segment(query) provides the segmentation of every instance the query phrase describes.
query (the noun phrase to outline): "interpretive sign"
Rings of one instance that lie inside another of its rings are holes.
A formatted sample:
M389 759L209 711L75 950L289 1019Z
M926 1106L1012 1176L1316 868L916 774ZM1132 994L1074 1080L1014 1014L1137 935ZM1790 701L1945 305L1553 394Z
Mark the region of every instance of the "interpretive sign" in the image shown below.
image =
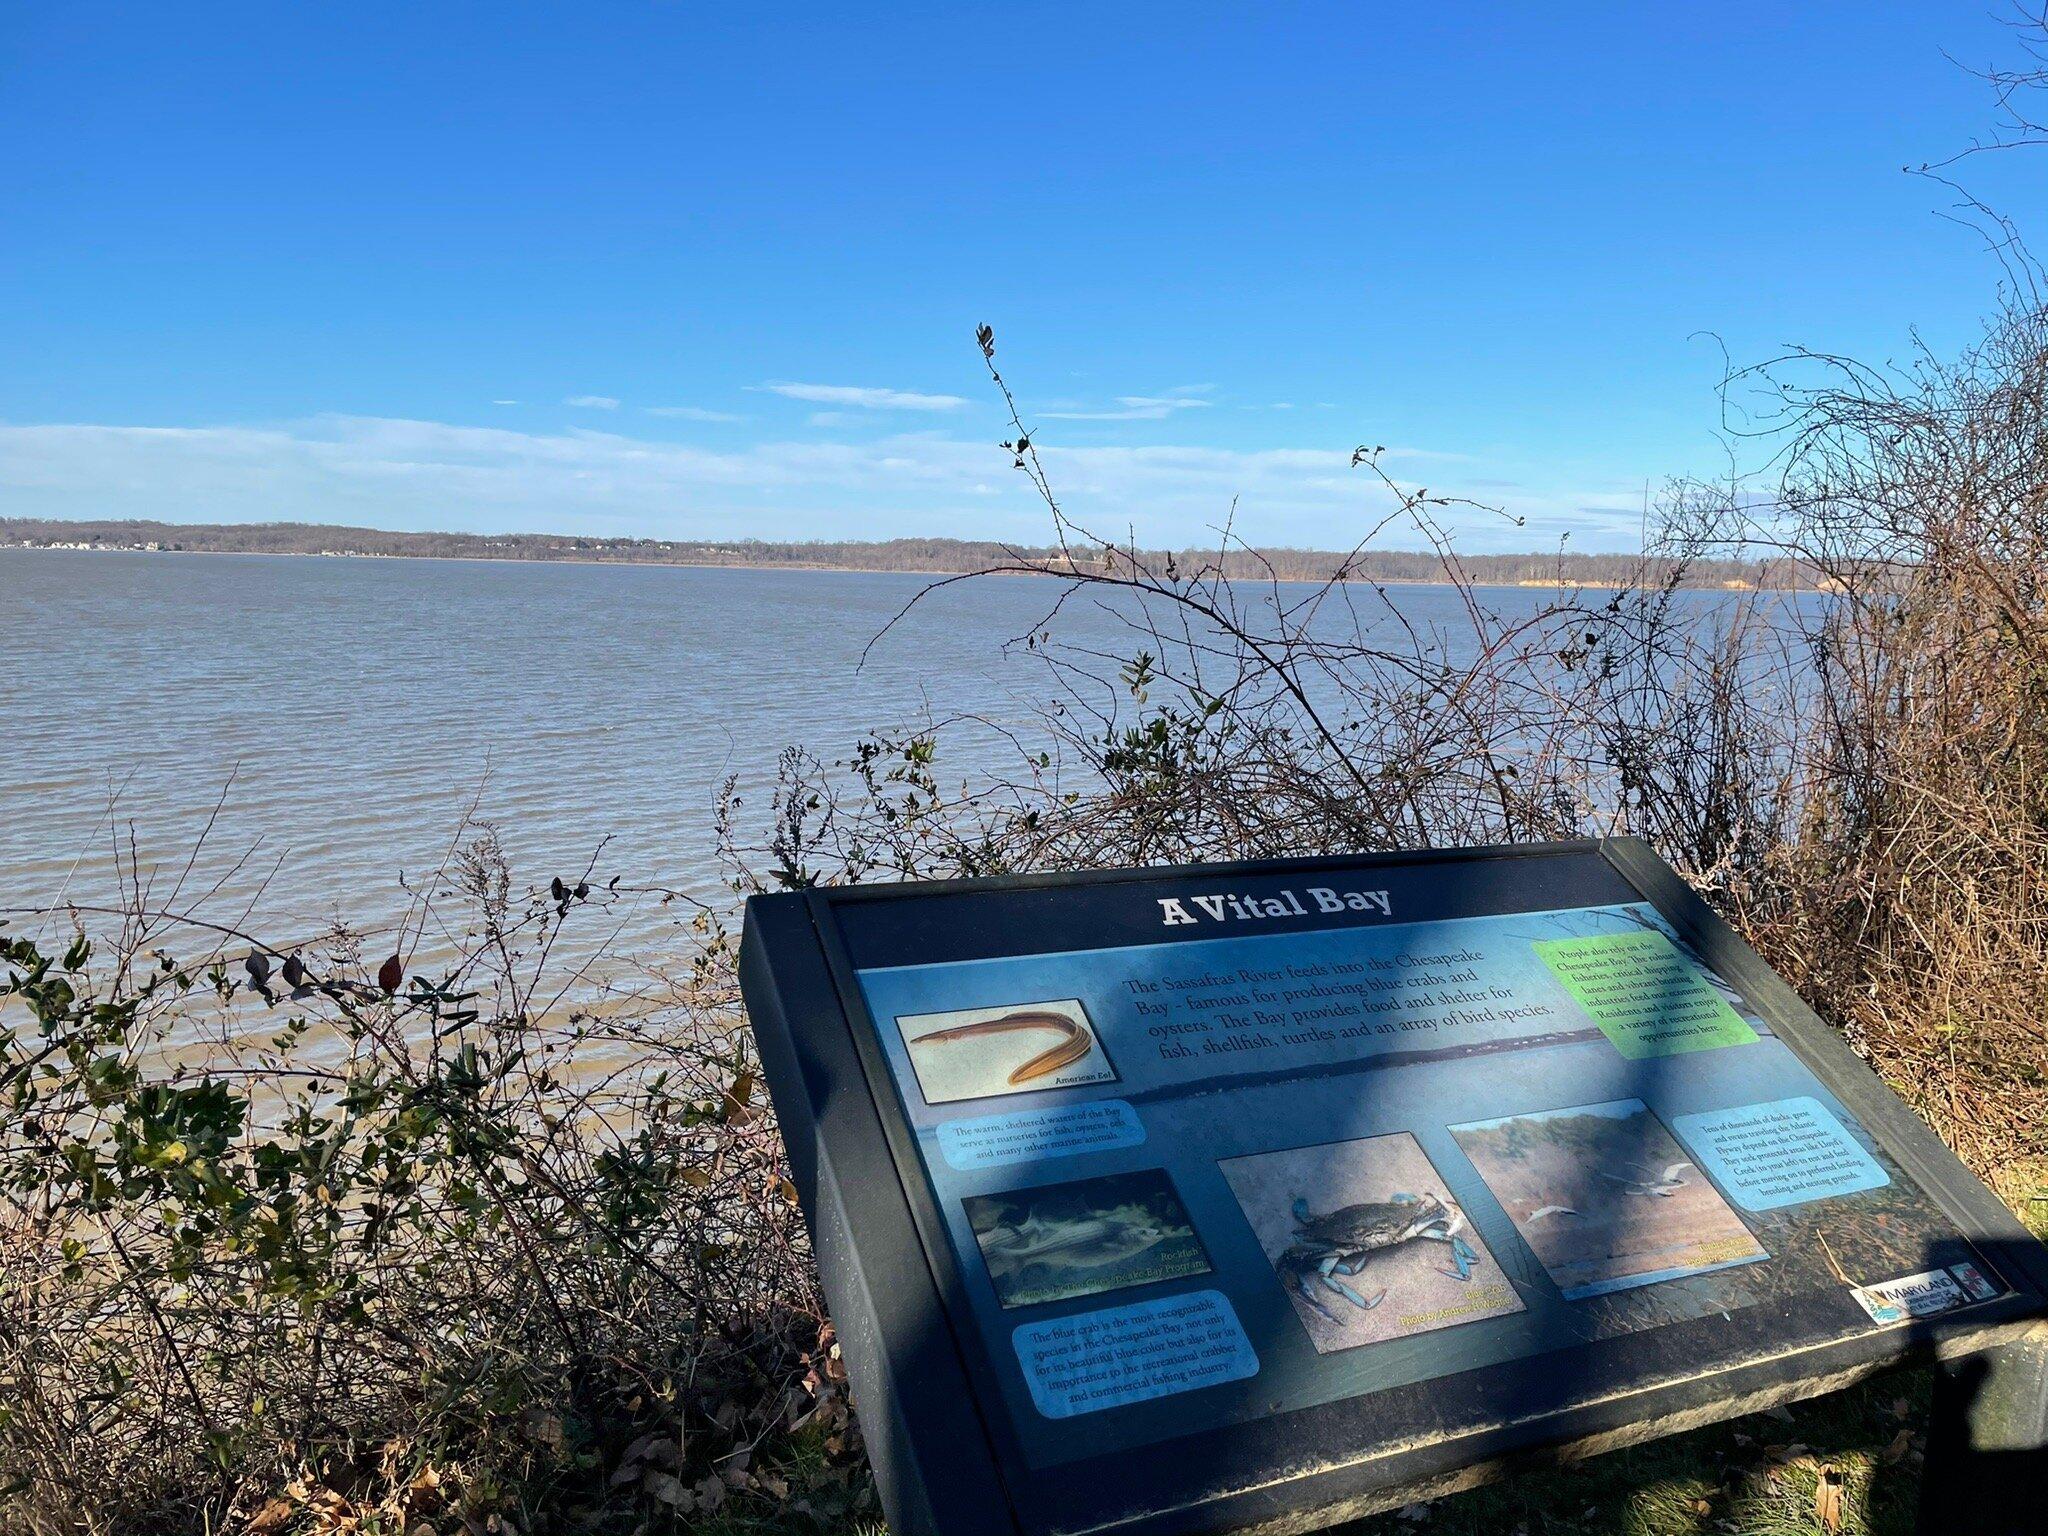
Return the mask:
M748 906L742 980L894 1532L1178 1532L1308 1528L1474 1481L1519 1451L1601 1448L1833 1388L1886 1363L2028 1343L2048 1311L2048 1253L1690 891L1639 842L811 891L757 898Z

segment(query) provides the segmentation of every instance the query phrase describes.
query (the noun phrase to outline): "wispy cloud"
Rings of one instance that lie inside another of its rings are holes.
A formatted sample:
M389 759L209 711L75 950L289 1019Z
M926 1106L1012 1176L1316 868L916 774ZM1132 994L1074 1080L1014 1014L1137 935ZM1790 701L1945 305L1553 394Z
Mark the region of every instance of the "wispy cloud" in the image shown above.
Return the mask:
M1214 391L1215 385L1203 384L1174 387L1159 394L1143 395L1124 395L1115 397L1115 408L1087 409L1083 408L1047 409L1036 413L1043 419L1082 421L1138 421L1163 420L1183 410L1208 408L1213 402L1200 397Z
M660 406L643 408L646 414L657 417L714 423L732 423L742 421L745 417L739 414L693 406Z
M1117 409L1089 410L1048 410L1037 413L1041 419L1081 421L1153 421L1165 419L1181 409L1206 406L1210 402L1191 400L1170 400L1142 397L1119 397Z
M755 387L762 391L797 400L827 405L874 410L947 411L958 409L969 403L964 397L875 387L830 385L798 382L772 382Z
M871 440L777 439L726 451L587 429L541 433L405 419L327 416L269 426L149 427L92 424L0 425L0 516L141 517L183 521L302 520L402 528L585 529L646 535L836 537L891 533L1042 539L1045 515L995 446L934 433L893 433ZM1238 497L1238 533L1255 541L1331 547L1352 542L1386 509L1385 492L1367 477L1350 471L1348 447L1244 451L1177 446L1049 447L1044 461L1065 502L1087 523L1096 515L1151 542L1203 542ZM1530 486L1505 500L1526 526L1489 515L1459 513L1473 550L1545 547L1569 529L1575 547L1631 547L1639 532L1641 486Z
M592 394L567 397L563 402L567 406L598 409L610 411L618 409L621 403L618 398Z
M511 399L494 399L491 403L497 406L515 406L520 404L519 400Z
M1212 404L1208 400L1180 395L1154 396L1125 395L1117 398L1117 404L1130 409L1157 410L1167 413L1186 409L1207 408Z

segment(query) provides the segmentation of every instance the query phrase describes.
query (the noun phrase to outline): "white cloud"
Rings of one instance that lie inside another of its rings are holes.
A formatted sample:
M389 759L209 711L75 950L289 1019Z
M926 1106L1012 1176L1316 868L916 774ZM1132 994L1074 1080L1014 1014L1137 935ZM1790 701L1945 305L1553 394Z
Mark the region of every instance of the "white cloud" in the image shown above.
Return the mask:
M494 399L491 403L497 406L515 406L521 403L517 400L513 399Z
M621 403L618 398L598 395L578 395L565 398L563 404L574 407L592 408L610 411L618 409Z
M645 414L658 417L715 423L733 423L747 419L739 414L686 405L680 406L643 407Z
M1048 409L1036 413L1041 419L1083 421L1121 421L1162 420L1182 410L1207 408L1213 403L1197 396L1213 391L1214 385L1179 386L1158 395L1127 395L1115 397L1117 409Z
M1198 408L1208 408L1212 402L1177 394L1163 396L1141 396L1129 395L1117 397L1118 405L1134 409L1159 409L1166 412Z
M755 387L760 390L797 400L821 404L877 410L948 411L965 406L969 402L963 397L947 394L935 394L876 387L846 386L805 383L773 382Z
M1086 421L1124 421L1159 420L1171 413L1163 409L1131 408L1116 410L1046 410L1035 413L1040 420Z
M776 440L723 451L585 429L538 433L406 419L329 416L266 426L163 427L87 424L0 425L0 515L67 518L137 517L190 522L285 520L485 531L546 529L665 536L841 537L910 534L1043 539L1047 515L995 445L937 434L893 434L865 441ZM1355 540L1388 503L1372 479L1349 468L1350 444L1335 448L1242 450L1161 445L1045 449L1045 465L1064 502L1084 525L1153 542L1204 542L1238 497L1238 532L1251 540L1327 547ZM1529 488L1506 499L1529 523L1520 529L1491 514L1456 514L1472 550L1545 548L1569 528L1576 548L1631 547L1639 529L1641 485L1542 487L1540 475L1522 474Z

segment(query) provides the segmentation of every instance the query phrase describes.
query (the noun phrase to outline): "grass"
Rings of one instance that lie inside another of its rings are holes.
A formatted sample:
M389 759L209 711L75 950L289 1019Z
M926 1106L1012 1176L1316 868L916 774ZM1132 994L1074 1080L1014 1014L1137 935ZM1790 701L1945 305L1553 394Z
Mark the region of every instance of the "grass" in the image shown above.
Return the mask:
M1346 1527L1346 1536L1774 1536L1908 1536L1914 1529L1931 1376L1925 1371L1890 1375L1778 1413L1751 1416L1591 1459L1573 1466L1522 1473L1504 1482ZM1828 1468L1841 1477L1840 1522L1831 1527L1816 1509L1817 1487Z
M2029 1231L2048 1242L2048 1155L2029 1155L2011 1158L1990 1169L1986 1178L1994 1192L2012 1208Z

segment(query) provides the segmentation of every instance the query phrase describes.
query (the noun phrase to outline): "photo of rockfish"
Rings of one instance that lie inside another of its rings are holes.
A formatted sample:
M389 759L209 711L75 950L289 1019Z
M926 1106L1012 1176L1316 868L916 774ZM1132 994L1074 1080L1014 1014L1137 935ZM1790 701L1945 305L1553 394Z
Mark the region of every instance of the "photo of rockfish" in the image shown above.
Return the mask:
M1006 1307L1025 1306L1208 1272L1211 1266L1174 1189L1163 1171L1150 1170L966 1199L966 1212L998 1299Z

